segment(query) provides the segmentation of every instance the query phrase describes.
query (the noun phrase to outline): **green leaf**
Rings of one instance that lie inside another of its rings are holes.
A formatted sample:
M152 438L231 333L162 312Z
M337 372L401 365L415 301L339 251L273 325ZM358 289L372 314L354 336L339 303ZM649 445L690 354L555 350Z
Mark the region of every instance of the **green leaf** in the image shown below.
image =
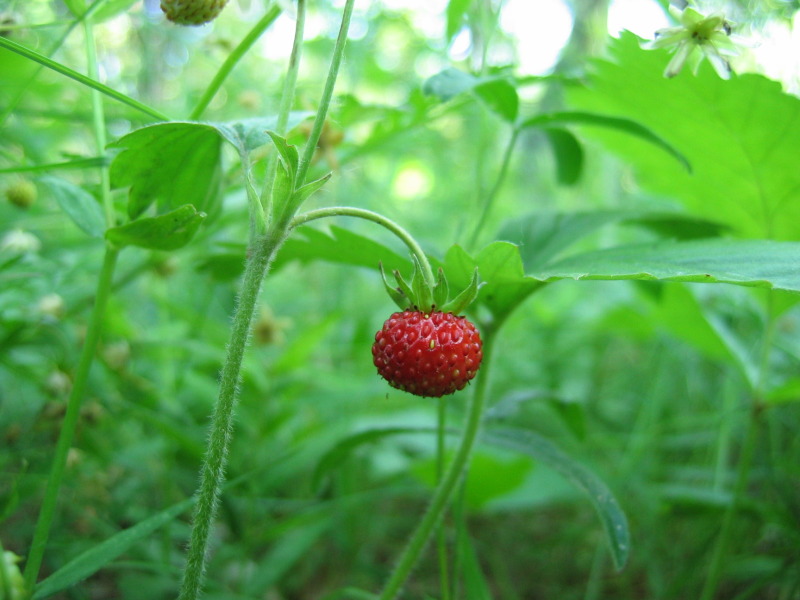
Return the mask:
M562 451L548 440L530 431L514 428L493 428L486 431L483 438L486 443L526 454L554 469L585 493L597 512L604 528L615 566L619 571L626 564L630 548L630 538L627 519L618 502L611 491L597 475Z
M443 270L441 267L437 271L437 278L433 293L433 303L438 309L446 312L444 308L447 304L449 293L449 286Z
M37 585L33 595L34 600L47 597L71 586L90 576L122 554L134 544L162 526L170 522L194 504L195 498L190 498L154 515L127 529L121 531L75 558Z
M480 288L478 267L476 267L469 285L465 288L453 299L441 305L442 312L451 312L457 315L461 314L476 300Z
M627 246L575 255L548 265L531 273L536 279L547 282L561 279L620 280L657 280L714 283L727 283L751 287L758 287L800 292L800 242L713 239L684 242L668 242Z
M519 108L519 99L516 88L509 82L503 79L495 79L480 83L475 86L474 90L477 96L494 112L509 123L513 123L517 119Z
M267 131L267 133L271 139L274 145L284 162L291 176L292 183L294 181L295 175L298 167L299 157L296 146L288 144L285 138L272 131Z
M183 122L171 122L144 127L124 136L108 147L125 149L112 160L110 175L113 188L130 186L127 214L130 219L136 219L155 201L158 205L158 213L165 213L191 202L198 210L213 214L217 212L220 200L219 185L221 177L221 138L216 128L207 124Z
M716 237L723 233L724 227L719 224L696 218L688 214L658 211L602 211L569 212L539 211L510 220L503 225L497 237L517 244L528 273L545 265L563 253L567 248L606 225L617 223L631 224L643 227L669 239L688 239Z
M558 182L563 185L574 185L579 181L583 167L583 150L581 144L574 135L565 129L551 128L545 128L544 133L550 143L556 162Z
M445 258L445 269L452 286L456 288L467 288L470 284L477 267L483 284L480 288L476 302L484 305L498 321L505 317L532 293L541 287L542 282L532 277L525 275L519 251L516 245L506 242L494 242L480 251L476 258L470 256L458 245L449 248Z
M458 538L459 553L463 559L463 572L465 600L492 600L493 597L477 556L471 537L468 532L464 531Z
M86 11L85 0L64 0L64 3L73 15L74 16L80 18Z
M467 73L454 68L448 68L428 78L423 85L423 92L427 95L435 96L445 102L465 92L472 90L478 82L478 79Z
M396 270L409 271L411 262L387 247L366 237L337 226L331 226L328 233L309 227L305 227L295 230L295 234L284 244L273 265L276 269L294 260L305 263L315 260L320 260L375 269L381 262L387 271L392 272Z
M286 214L294 215L303 203L313 194L324 186L331 177L330 172L324 176L318 179L308 183L297 189L293 193L290 201L285 208Z
M616 131L642 140L657 147L671 155L680 163L687 172L692 172L692 167L690 161L685 155L663 137L659 135L641 123L629 118L588 112L572 111L561 112L538 115L525 120L519 125L519 129L531 127L550 129L556 126L562 126L570 124L595 126Z
M380 263L380 273L386 290L390 297L401 310L405 310L411 304L407 296L402 290L401 288L392 286L388 281L382 263Z
M61 208L79 228L92 237L102 238L106 227L106 223L102 208L96 199L82 188L64 180L51 176L43 176L38 180L40 184L44 185L53 196Z
M272 140L270 132L277 127L277 116L264 117L221 122L215 122L209 123L215 127L223 138L234 146L239 153L247 153L268 143ZM308 111L294 111L290 113L287 127L289 131L308 118L316 114Z
M638 38L627 32L610 44L611 60L598 61L586 88L572 87L568 93L568 103L583 110L626 117L640 123L686 155L693 168L692 175L664 160L646 144L608 132L595 131L590 133L635 169L638 183L649 192L679 199L697 216L729 224L732 230L745 237L796 240L800 238L800 202L796 201L800 180L797 158L800 154L800 99L783 92L780 84L759 75L747 74L724 80L715 75L708 65L702 65L696 77L687 72L672 79L661 77L670 55L665 51L645 51L640 48Z
M316 489L324 477L337 468L360 446L379 441L386 437L405 434L432 433L436 430L430 427L392 427L390 428L374 428L352 434L342 439L338 442L321 457L315 469L312 479L312 486Z
M183 247L193 238L200 225L206 217L205 213L198 212L193 205L185 205L175 210L157 217L139 219L128 224L106 230L106 238L114 244L120 247L131 245L154 250L173 250Z
M472 0L449 0L446 11L446 41L449 43L461 29L464 23L466 14L471 4Z

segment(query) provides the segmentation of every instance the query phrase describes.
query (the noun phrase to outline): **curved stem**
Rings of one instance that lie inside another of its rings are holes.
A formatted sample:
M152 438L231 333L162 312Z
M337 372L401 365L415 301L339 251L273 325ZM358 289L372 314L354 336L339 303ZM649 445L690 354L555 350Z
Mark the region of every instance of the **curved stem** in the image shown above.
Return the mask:
M214 408L206 452L201 472L200 483L197 493L197 501L183 581L178 600L195 600L199 595L204 577L209 533L216 513L219 493L225 478L224 471L232 430L241 366L262 281L271 261L285 238L285 233L272 231L252 245L253 253L247 264L232 326L231 334L220 378L219 396Z
M468 247L474 248L485 225L496 197L504 181L510 165L510 161L520 132L518 128L514 128L510 139L504 152L500 170L494 185L484 200L480 216L470 237L468 243Z
M56 447L50 474L47 481L43 502L36 525L24 572L24 578L27 590L32 591L40 568L55 513L59 490L63 479L68 455L77 427L82 399L85 395L89 372L101 333L106 305L112 285L112 280L118 254L113 248L107 246L97 286L95 301L88 326L85 340L81 352L66 410Z
M296 179L296 187L300 187L304 183L306 175L317 146L325 121L342 60L355 0L347 0L344 8L342 21L334 49L330 67L317 114L310 134L304 149L303 155L298 168Z
M291 221L291 228L302 226L314 220L329 217L346 216L364 219L381 225L396 235L407 246L410 251L418 260L423 270L423 276L432 288L435 284L433 271L429 261L423 250L412 236L398 224L390 219L378 213L369 210L351 207L328 207L310 211L297 216Z
M488 373L492 347L496 330L491 330L486 333L484 340L484 362L483 371L478 379L471 401L467 421L457 453L437 488L427 511L417 526L393 571L379 596L379 600L392 600L396 598L420 558L421 554L440 520L468 464L481 424L486 397Z
M198 120L218 91L227 77L239 61L278 17L282 11L278 5L273 5L248 33L228 56L189 115L189 120Z

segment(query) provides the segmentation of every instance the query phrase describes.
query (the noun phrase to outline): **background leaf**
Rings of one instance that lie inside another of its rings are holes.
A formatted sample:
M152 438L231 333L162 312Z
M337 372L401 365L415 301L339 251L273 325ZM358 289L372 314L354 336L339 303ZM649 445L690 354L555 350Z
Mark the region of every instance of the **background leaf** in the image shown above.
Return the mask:
M102 238L106 227L105 219L101 206L93 196L82 188L62 179L51 176L43 176L38 180L53 196L61 208L77 226L92 237Z
M106 238L113 243L121 247L131 245L154 250L173 250L183 247L193 238L197 230L206 217L205 213L200 213L191 205L185 205L171 212L156 217L139 219L125 225L109 229L106 233Z
M796 158L800 153L800 99L782 92L781 85L760 75L748 74L722 81L708 65L702 65L696 77L684 72L671 80L661 75L669 57L667 51L647 51L640 48L638 38L627 32L609 46L612 59L596 61L588 86L571 88L568 94L569 103L578 108L633 119L650 129L685 154L694 169L692 174L667 161L646 144L609 132L593 131L592 135L634 167L640 184L652 192L680 199L693 213L708 219L724 222L741 235L748 237L793 240L800 238L800 204L797 200L800 178Z
M542 281L552 281L565 278L614 280L618 279L661 280L713 283L717 282L800 292L800 243L756 240L738 240L715 239L673 243L643 244L590 252L566 258L534 271L533 276Z
M618 502L605 484L591 471L564 453L548 440L530 431L513 428L493 428L486 431L483 438L486 443L521 452L539 460L557 471L585 492L601 519L615 566L619 570L625 566L630 549L630 538L627 519Z

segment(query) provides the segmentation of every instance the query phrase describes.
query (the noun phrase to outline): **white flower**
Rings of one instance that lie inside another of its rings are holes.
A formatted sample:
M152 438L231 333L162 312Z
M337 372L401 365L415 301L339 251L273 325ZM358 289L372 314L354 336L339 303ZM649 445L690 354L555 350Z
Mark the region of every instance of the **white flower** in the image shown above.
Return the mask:
M650 49L663 48L672 48L675 53L665 70L664 75L669 78L676 76L688 60L693 61L693 70L695 74L704 57L708 59L720 77L728 79L731 73L731 67L727 57L736 55L736 45L731 39L731 23L718 13L706 17L695 10L688 7L681 12L671 11L681 25L676 27L661 29L656 32L656 39L645 46Z
M20 229L9 231L0 241L0 250L8 251L14 254L21 254L34 253L38 252L41 247L41 243L37 237Z

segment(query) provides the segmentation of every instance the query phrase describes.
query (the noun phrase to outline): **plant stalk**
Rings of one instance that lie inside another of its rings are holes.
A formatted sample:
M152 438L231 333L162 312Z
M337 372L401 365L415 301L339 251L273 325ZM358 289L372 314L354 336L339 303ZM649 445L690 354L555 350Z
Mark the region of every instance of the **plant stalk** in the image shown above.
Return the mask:
M379 596L379 600L392 600L396 598L419 560L423 551L440 520L467 466L480 429L485 404L488 378L488 370L493 342L496 329L491 329L485 334L483 349L483 371L479 377L472 397L465 429L456 455L434 493L430 506L413 533L399 560Z
M54 456L33 538L23 574L27 590L32 593L39 571L56 509L59 491L64 476L68 453L74 438L79 418L81 404L86 392L88 377L100 336L105 310L112 286L113 275L118 255L118 251L108 246L106 250L97 286L94 305L76 370L72 389L68 398L66 412L61 427Z
M418 260L422 268L424 278L432 289L436 284L432 268L428 259L418 242L404 229L400 225L388 218L378 213L365 209L350 207L328 207L310 211L297 216L291 222L292 228L304 225L314 220L327 217L346 216L364 219L379 224L393 233L407 246L409 250Z
M233 428L233 422L242 361L250 333L252 321L262 282L270 264L280 246L285 239L285 232L272 230L262 238L258 238L252 246L253 253L247 264L239 297L233 320L230 340L220 378L219 396L214 408L206 452L201 471L197 500L183 581L178 600L194 600L199 596L203 582L206 564L208 539L216 511L220 491L225 479L225 465Z
M228 56L189 115L189 120L198 120L210 103L230 73L239 61L274 22L281 13L281 6L273 5L261 18Z

